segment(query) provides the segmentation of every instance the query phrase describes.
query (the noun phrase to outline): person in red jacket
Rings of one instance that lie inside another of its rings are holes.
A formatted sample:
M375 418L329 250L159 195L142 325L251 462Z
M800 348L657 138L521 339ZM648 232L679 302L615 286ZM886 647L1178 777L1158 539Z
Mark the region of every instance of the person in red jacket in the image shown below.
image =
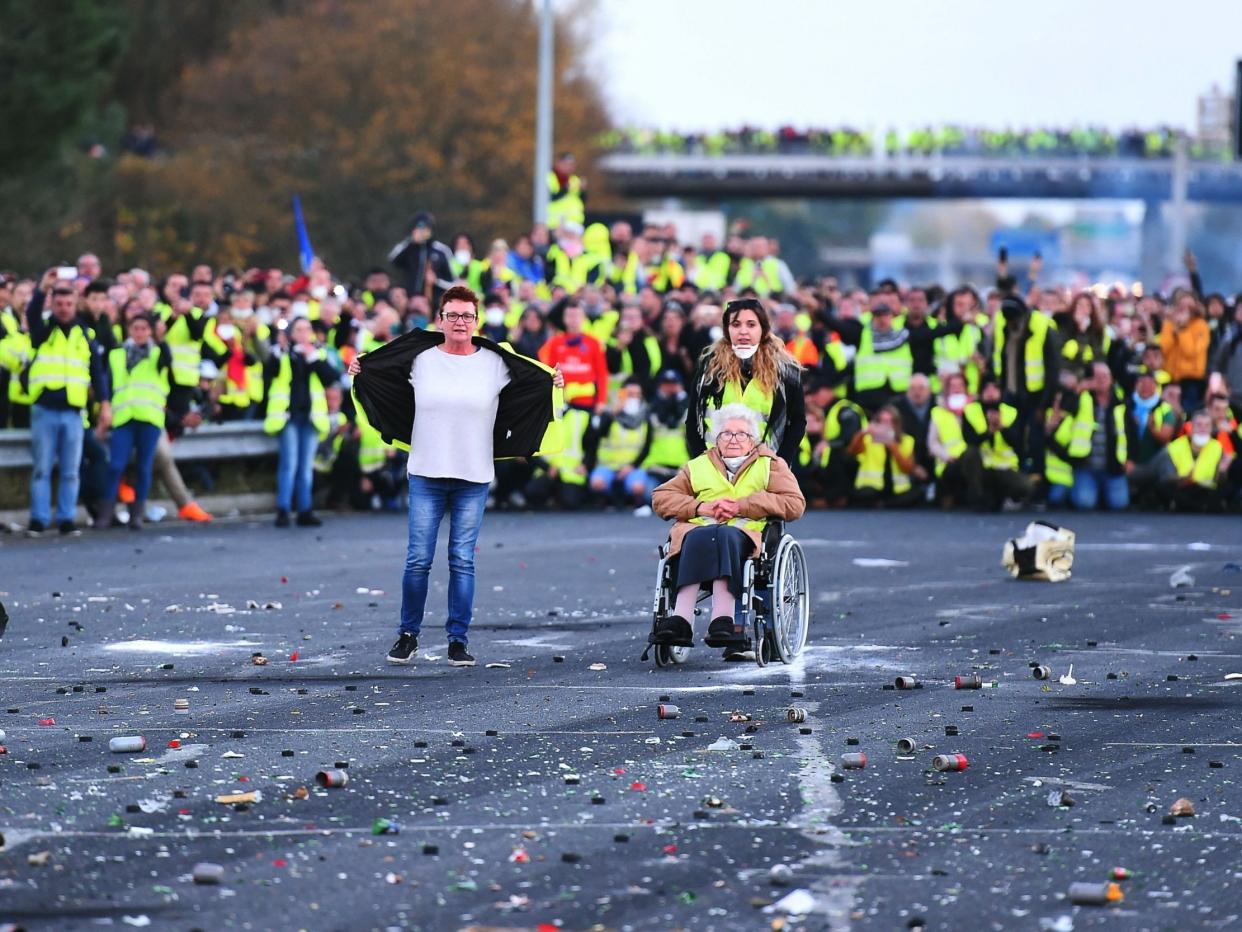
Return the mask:
M564 396L567 404L599 414L606 408L608 393L608 368L603 348L595 338L583 332L585 313L581 305L573 298L564 304L563 317L565 332L552 337L539 349L539 359L547 366L560 369L565 377Z

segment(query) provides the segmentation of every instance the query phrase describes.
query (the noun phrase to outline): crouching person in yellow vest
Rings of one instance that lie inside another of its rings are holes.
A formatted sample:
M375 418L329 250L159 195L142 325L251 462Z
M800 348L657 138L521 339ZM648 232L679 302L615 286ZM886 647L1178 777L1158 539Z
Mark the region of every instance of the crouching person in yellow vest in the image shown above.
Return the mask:
M327 359L325 351L316 345L310 321L299 317L287 328L287 345L274 351L265 366L267 410L264 426L266 433L280 437L277 481L277 527L289 527L290 512L296 505L298 526L321 526L321 522L312 509L313 464L318 443L329 435L330 429L325 387L337 382L339 374Z
M344 392L340 385L325 386L325 396L328 412L329 434L317 444L313 465L313 498L323 500L327 508L343 508L353 497L359 485L356 428L343 409Z
M972 400L968 390L968 379L961 371L945 372L941 378L942 392L931 412L931 421L928 433L928 448L934 460L936 495L941 508L953 508L963 495L964 487L962 460L968 449L964 437L962 425L963 413Z
M641 381L631 375L616 394L613 411L596 416L586 439L586 463L588 467L590 490L610 504L629 502L642 517L650 513L648 503L651 492L651 481L641 466L649 453L651 442L651 428L648 422L649 406L643 397Z
M392 467L398 452L396 448L385 444L379 432L369 422L363 409L357 406L356 413L357 462L360 475L356 505L362 510L374 509L378 500L378 507L385 511L399 510L398 495L398 475L394 475Z
M852 500L857 505L880 507L908 507L917 503L923 496L924 483L917 474L922 471L915 460L915 438L903 431L900 414L891 406L885 406L878 411L867 427L857 433L846 449L847 454L856 458L858 463Z
M743 658L749 648L745 633L736 623L736 603L741 594L744 561L760 548L764 526L769 519L794 521L804 513L806 501L789 466L759 441L762 425L758 413L738 403L722 406L711 413L709 423L711 449L689 461L675 477L654 490L652 507L663 518L677 520L670 534L670 553L677 556L674 613L661 620L651 635L656 643L678 646L692 645L694 610L701 587L711 592L711 621L703 643L711 647L724 648L725 659Z
M168 347L154 340L155 321L147 315L138 315L127 322L124 343L108 353L112 393L112 431L104 505L95 520L95 528L103 528L115 523L114 508L120 481L132 453L136 456L135 498L129 509L129 526L131 530L142 530L145 506L151 488L152 470L157 446L165 425L165 410L169 393L172 355Z
M642 466L652 483L660 483L671 479L690 458L685 437L685 425L689 408L689 399L680 373L673 369L665 369L657 378L655 396L650 407L651 440L649 450Z
M1217 512L1224 509L1227 499L1224 481L1233 459L1214 435L1211 415L1205 409L1195 412L1190 422L1190 433L1175 438L1153 460L1155 477L1151 481L1162 501L1180 511L1197 512Z
M1044 468L1047 475L1050 462L1057 475L1058 487L1063 489L1063 463L1067 461L1072 466L1073 479L1069 498L1076 510L1093 510L1102 503L1109 510L1124 510L1130 505L1127 465L1129 461L1125 406L1114 393L1111 373L1106 362L1095 362L1092 367L1092 377L1076 400L1075 409L1067 414L1056 404L1049 414L1048 428L1051 432L1050 456Z
M559 429L561 441L557 452L540 455L532 458L533 473L525 489L527 504L537 509L555 506L573 512L586 504L588 472L585 463L585 441L592 419L591 413L579 407L567 406L559 420L554 422Z
M962 472L967 505L979 511L996 511L1006 499L1022 502L1029 498L1033 487L1030 477L1020 471L1017 447L1019 426L1017 409L1001 402L1001 387L993 378L987 378L982 382L979 400L968 404L963 411L962 426L967 449L962 458Z

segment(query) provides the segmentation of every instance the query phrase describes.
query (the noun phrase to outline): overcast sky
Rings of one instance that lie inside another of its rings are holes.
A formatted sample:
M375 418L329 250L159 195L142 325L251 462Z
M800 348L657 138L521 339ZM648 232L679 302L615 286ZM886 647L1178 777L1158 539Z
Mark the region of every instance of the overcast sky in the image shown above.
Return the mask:
M1242 0L909 0L599 0L594 23L594 56L615 118L621 123L683 129L781 125L885 127L947 122L994 126L1100 124L1115 127L1164 123L1194 129L1197 97L1216 83L1231 89L1236 58L1242 57Z

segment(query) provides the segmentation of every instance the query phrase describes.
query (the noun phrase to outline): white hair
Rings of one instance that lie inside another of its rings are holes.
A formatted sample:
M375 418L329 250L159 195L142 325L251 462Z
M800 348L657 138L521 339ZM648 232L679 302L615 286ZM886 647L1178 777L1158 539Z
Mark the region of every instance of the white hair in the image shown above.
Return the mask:
M708 429L706 439L713 444L717 435L724 429L726 423L732 420L742 420L747 424L748 432L757 443L762 435L762 422L758 413L752 409L740 403L733 403L714 410L708 414Z

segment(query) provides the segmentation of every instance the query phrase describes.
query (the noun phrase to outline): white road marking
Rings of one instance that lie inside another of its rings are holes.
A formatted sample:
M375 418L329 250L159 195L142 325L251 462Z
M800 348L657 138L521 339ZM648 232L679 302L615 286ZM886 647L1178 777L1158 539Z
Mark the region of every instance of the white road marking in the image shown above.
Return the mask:
M189 641L185 642L143 639L117 642L103 645L103 649L107 651L138 653L163 654L175 656L197 656L224 651L252 650L263 646L259 643L250 641Z

